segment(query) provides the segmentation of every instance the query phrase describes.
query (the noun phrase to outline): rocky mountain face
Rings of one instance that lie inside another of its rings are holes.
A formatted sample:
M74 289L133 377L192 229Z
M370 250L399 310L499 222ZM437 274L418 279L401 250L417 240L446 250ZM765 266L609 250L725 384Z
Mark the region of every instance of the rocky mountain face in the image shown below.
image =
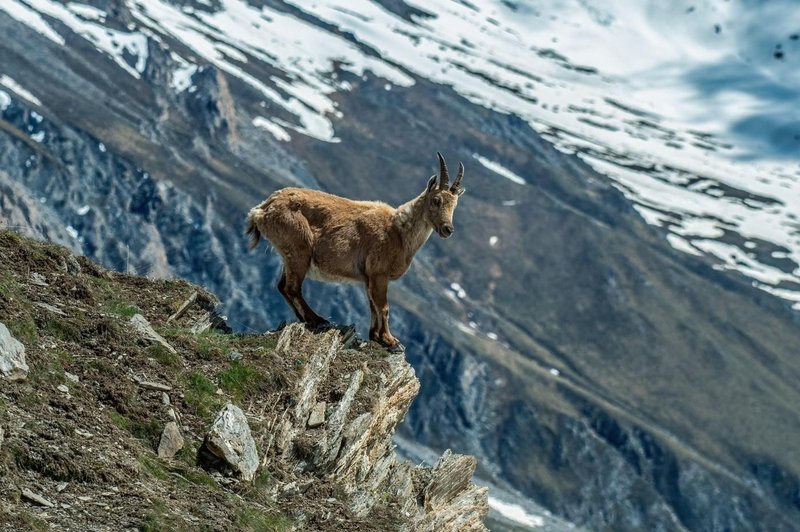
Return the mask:
M399 432L409 455L421 448L476 455L478 476L506 495L506 500L489 499L495 510L514 503L528 510L512 526L560 526L565 523L615 530L794 530L800 520L800 460L791 442L800 438L798 376L798 314L786 302L759 290L737 273L720 271L709 258L674 250L661 231L647 225L628 197L579 158L558 150L524 119L489 107L455 81L427 77L393 59L381 60L382 49L319 16L284 2L147 1L71 3L48 0L11 0L0 7L0 57L0 204L4 224L22 233L61 243L116 270L158 277L181 276L215 291L233 329L251 332L270 329L291 315L275 289L280 264L273 253L247 253L242 224L247 210L282 185L311 186L357 199L380 199L395 205L419 193L435 169L435 151L466 163L465 193L456 212L454 238L428 241L408 275L390 288L393 330L405 344L422 388ZM365 331L367 308L361 288L310 284L307 299L322 314ZM422 26L439 16L401 2L381 2L381 13ZM320 59L309 51L312 43L336 57ZM759 239L760 256L782 251Z
M447 452L431 467L415 467L397 456L391 437L419 391L419 381L402 354L390 355L376 345L359 340L352 328L313 333L298 323L267 334L233 334L215 315L215 297L183 281L156 281L110 272L51 244L34 243L4 231L0 233L3 273L0 289L0 468L1 475L0 530L46 529L91 530L326 530L350 529L384 531L483 531L488 505L486 488L471 484L476 458Z

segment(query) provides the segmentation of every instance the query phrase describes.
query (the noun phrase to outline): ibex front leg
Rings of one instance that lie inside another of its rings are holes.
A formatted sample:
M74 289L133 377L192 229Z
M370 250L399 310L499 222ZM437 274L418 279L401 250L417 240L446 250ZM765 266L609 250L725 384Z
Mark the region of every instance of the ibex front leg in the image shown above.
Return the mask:
M389 310L387 294L388 288L388 277L376 276L368 279L366 288L372 316L370 331L370 339L388 347L390 351L395 352L402 351L406 348L390 333L388 321Z

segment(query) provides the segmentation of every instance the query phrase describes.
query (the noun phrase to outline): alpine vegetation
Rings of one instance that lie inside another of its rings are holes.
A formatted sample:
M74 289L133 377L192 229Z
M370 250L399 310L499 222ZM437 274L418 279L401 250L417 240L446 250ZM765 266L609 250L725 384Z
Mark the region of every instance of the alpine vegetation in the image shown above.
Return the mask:
M439 178L431 176L425 190L418 196L396 208L378 201L355 201L319 191L299 188L285 188L277 191L249 212L247 234L251 236L250 249L256 248L263 234L283 257L283 269L277 288L300 320L313 327L325 326L328 322L312 310L302 296L302 284L306 276L319 280L333 282L364 282L371 313L370 338L395 351L404 351L404 346L391 334L388 323L389 308L387 298L388 282L400 278L408 269L415 255L434 230L444 239L454 234L453 216L459 197L465 190L461 186L465 168L460 162L456 180L450 186L447 166L441 154L437 153L440 165Z

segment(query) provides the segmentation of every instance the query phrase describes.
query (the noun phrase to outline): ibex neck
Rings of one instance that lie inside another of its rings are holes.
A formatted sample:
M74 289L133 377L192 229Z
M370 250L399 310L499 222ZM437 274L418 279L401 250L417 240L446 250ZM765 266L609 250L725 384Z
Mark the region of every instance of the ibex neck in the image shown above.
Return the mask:
M401 231L406 249L413 256L420 247L425 243L432 233L432 228L429 223L425 220L424 211L425 207L424 194L423 194L396 208L394 220L395 224Z

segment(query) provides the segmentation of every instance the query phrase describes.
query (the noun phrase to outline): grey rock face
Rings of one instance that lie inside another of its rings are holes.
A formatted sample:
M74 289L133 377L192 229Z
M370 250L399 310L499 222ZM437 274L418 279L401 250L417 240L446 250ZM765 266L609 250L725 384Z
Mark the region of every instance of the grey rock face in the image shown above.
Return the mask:
M244 480L251 481L255 476L259 463L256 447L246 418L241 408L229 403L219 414L213 423L205 439L203 446L210 454L222 460L230 469Z
M13 337L5 325L0 322L0 376L10 381L16 381L25 379L28 373L29 369L25 359L25 348L23 344Z
M183 448L184 443L184 439L177 424L173 421L169 421L166 425L162 433L158 449L158 454L159 458L173 458L177 452Z

